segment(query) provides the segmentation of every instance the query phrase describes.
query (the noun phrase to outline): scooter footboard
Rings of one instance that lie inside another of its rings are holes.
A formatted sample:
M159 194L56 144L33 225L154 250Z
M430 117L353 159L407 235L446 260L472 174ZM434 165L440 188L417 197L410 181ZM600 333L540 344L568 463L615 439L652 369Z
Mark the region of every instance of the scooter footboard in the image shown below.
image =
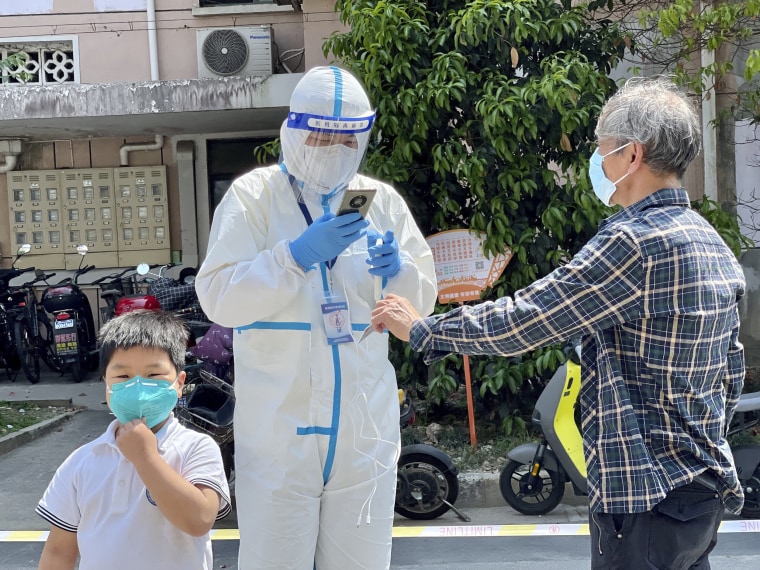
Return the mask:
M737 470L738 474L740 480L746 480L751 477L760 464L760 445L747 444L749 445L740 445L732 448L732 452Z
M507 458L520 463L528 465L532 464L539 446L538 444L532 443L528 443L519 446L511 450L507 453ZM548 448L544 450L543 460L543 464L546 469L561 473L564 473L564 469L560 468L560 466L556 456L552 450Z

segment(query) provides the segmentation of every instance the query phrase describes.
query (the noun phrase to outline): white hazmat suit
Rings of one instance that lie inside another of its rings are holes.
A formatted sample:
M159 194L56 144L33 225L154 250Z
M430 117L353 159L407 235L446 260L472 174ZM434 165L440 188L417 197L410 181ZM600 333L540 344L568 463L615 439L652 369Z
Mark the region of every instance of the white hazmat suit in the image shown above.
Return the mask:
M394 231L401 267L395 275L384 279L384 292L407 296L423 316L432 313L437 293L432 253L401 196L389 185L355 173L366 150L373 116L367 95L353 76L332 66L309 71L294 89L288 118L281 129L282 164L253 170L233 183L215 212L207 254L195 281L202 307L212 321L234 329L235 379L235 456L237 512L241 538L239 569L297 569L302 570L385 569L389 567L399 438L399 406L395 373L388 359L388 334L373 333L359 343L375 303L377 277L369 274L367 238L354 241L331 263L321 262L305 270L291 254L291 243L308 230L307 215L315 220L328 210L336 212L345 188L377 189L367 217L370 231ZM323 316L326 297L335 294L347 301L351 341L330 345ZM326 146L318 153L305 145L306 137L317 128L321 133L330 125L354 131L359 146L353 154L338 145Z

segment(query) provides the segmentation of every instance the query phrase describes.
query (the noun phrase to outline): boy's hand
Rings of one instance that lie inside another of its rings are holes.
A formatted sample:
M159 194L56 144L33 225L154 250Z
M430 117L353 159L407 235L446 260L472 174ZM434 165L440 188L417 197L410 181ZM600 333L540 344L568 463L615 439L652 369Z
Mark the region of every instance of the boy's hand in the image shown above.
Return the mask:
M155 435L146 424L144 419L134 419L125 424L119 426L115 435L116 443L120 450L127 460L134 464L144 459L150 455L158 453L157 442Z
M162 514L179 530L196 537L204 536L213 527L220 503L220 494L214 489L202 484L196 486L183 478L159 453L156 436L143 419L136 419L119 426L116 432L116 443L125 458L131 462Z

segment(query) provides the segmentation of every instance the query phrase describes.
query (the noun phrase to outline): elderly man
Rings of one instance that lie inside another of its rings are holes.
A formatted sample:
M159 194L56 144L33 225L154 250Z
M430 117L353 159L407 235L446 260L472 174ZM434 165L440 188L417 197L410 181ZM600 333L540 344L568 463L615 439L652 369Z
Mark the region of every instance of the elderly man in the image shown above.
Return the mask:
M599 146L591 158L589 173L594 192L602 202L624 207L601 224L598 233L569 263L510 297L422 319L405 299L390 295L376 305L371 323L378 330L387 329L432 361L446 353L514 355L582 335L583 384L580 401L589 494L593 568L709 569L708 554L714 548L724 507L738 514L744 501L726 434L744 379L743 349L739 341L738 303L746 287L740 264L715 230L690 207L689 197L680 184L684 171L701 149L698 117L684 95L666 79L631 80L604 106L595 131Z

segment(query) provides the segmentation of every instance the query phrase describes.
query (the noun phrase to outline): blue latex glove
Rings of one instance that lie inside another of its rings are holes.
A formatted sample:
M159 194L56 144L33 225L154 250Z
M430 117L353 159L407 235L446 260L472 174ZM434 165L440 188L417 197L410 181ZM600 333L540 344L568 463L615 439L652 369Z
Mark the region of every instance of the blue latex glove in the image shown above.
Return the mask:
M363 219L359 213L355 212L338 216L330 212L317 219L304 231L302 235L290 243L290 248L293 258L302 268L307 269L316 263L333 260L352 243L362 237L369 222Z
M395 239L393 231L388 230L382 238L384 242L380 245L375 245L376 240L381 236L376 232L372 232L368 233L368 250L369 258L365 261L371 266L368 272L372 275L389 278L395 276L399 271L401 267L401 261L399 253L398 243Z

